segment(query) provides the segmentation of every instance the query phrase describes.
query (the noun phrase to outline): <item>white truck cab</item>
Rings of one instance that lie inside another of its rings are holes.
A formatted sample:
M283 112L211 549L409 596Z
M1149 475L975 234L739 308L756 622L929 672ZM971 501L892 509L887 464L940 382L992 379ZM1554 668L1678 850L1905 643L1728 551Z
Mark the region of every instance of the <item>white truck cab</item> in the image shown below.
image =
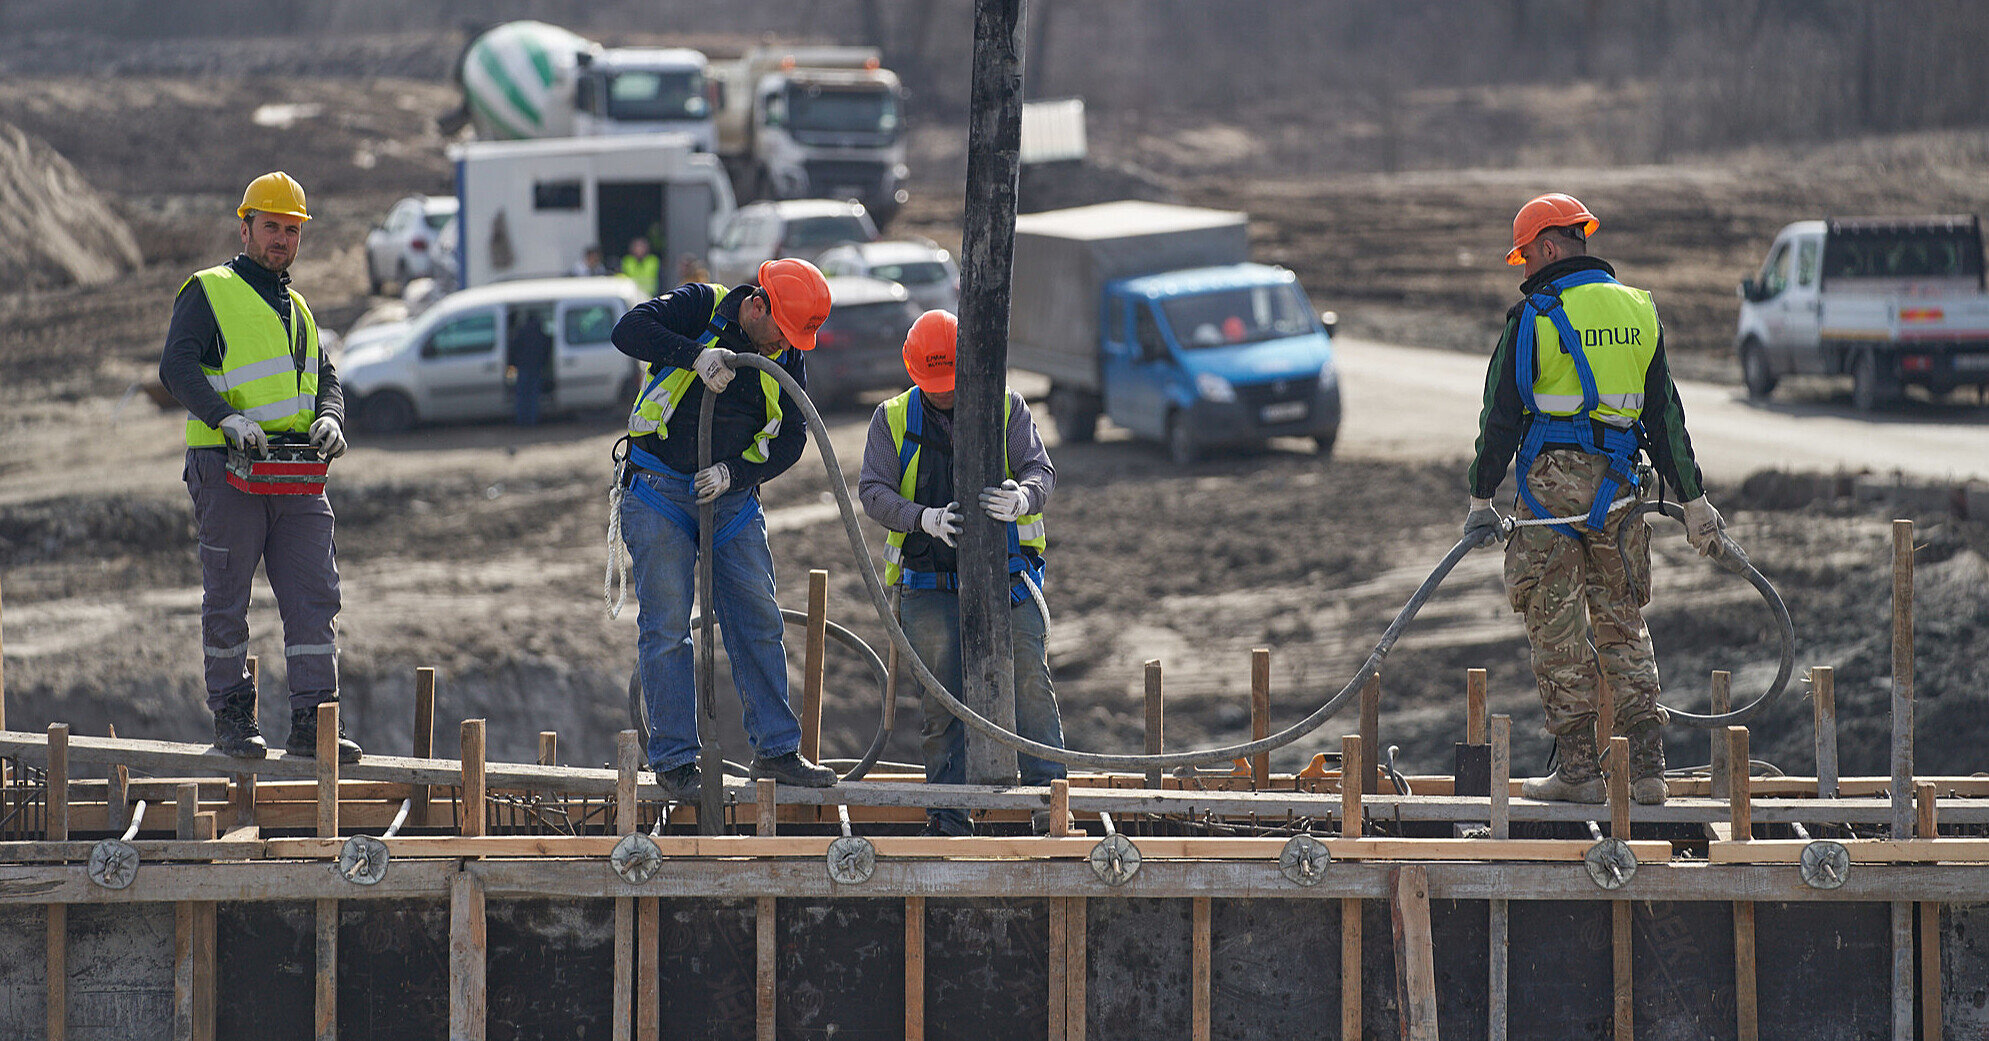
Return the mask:
M698 152L714 152L716 147L712 82L707 78L707 58L702 52L685 48L630 48L579 53L575 91L574 136L678 132L690 135Z

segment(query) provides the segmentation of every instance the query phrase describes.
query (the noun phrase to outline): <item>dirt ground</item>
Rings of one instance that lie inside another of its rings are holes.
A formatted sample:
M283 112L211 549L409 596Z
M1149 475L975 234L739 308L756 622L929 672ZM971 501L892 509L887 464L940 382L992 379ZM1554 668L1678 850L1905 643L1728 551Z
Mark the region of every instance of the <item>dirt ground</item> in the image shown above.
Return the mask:
M343 329L368 306L359 245L367 228L402 193L449 189L434 116L456 103L423 49L398 39L340 48L299 76L224 75L205 63L175 72L166 57L116 80L41 75L0 81L0 119L56 149L129 225L145 263L107 286L10 289L0 299L0 576L4 584L7 725L20 730L68 720L81 732L204 740L197 652L199 588L175 420L131 391L155 365L174 291L192 270L233 252L233 196L250 177L279 164L305 177L316 213L295 276L325 326ZM1678 370L1729 380L1733 289L1783 222L1822 213L1970 211L1989 187L1989 135L1971 131L1606 170L1482 169L1388 175L1329 173L1275 126L1094 127L1095 169L1041 193L1072 203L1131 192L1250 211L1258 256L1296 269L1318 306L1338 309L1350 333L1390 342L1484 350L1515 283L1499 259L1513 206L1540 189L1572 190L1605 216L1598 250L1657 293ZM1341 686L1395 610L1457 535L1463 460L1343 453L1326 463L1291 445L1177 470L1155 448L1107 434L1097 445L1053 446L1061 482L1051 509L1052 664L1071 746L1122 752L1141 747L1141 662L1159 658L1166 667L1169 748L1246 737L1250 649L1273 650L1274 725L1287 725ZM601 601L609 425L566 421L535 429L445 428L356 442L332 478L345 602L341 623L343 695L356 738L382 752L408 748L414 668L442 670L442 720L488 717L494 757L529 758L538 730L557 729L568 761L603 763L625 718L635 608L609 622ZM1797 630L1796 667L1835 666L1845 774L1883 772L1890 665L1889 518L1918 519L1920 770L1964 774L1982 765L1989 530L1912 487L1859 496L1847 481L1765 473L1715 493L1737 535L1786 596ZM1498 588L1496 559L1468 557L1384 666L1383 738L1409 772L1445 770L1462 731L1464 669L1490 668L1494 711L1513 715L1518 773L1545 756L1523 637ZM1751 698L1772 676L1777 645L1753 591L1697 562L1678 538L1661 538L1651 625L1673 700L1700 708L1710 669L1734 669L1736 697ZM809 568L829 568L831 614L883 648L813 451L765 492L784 604L801 605ZM927 126L915 131L913 201L893 229L958 245L961 127ZM876 727L875 693L859 664L832 651L824 754L855 756ZM1809 708L1799 685L1755 727L1754 754L1793 772L1810 768ZM275 606L260 587L251 617L254 653L281 662ZM1336 746L1347 719L1273 756L1282 771ZM852 480L865 415L844 413L830 427ZM1674 765L1705 761L1703 734L1671 730ZM886 758L915 759L915 713L905 713ZM264 719L282 713L280 666L265 674ZM403 78L349 75L337 57L371 61ZM454 749L454 725L443 725L437 748Z

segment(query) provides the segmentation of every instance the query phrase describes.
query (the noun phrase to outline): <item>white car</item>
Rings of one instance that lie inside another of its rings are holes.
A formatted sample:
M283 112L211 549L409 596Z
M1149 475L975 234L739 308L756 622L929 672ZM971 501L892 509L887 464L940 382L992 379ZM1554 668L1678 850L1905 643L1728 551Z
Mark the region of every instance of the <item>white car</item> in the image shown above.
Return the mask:
M930 242L893 240L841 245L825 251L815 261L825 275L856 275L896 282L905 287L911 299L922 310L938 309L958 312L960 270L947 251Z
M377 296L388 282L404 286L410 279L436 276L440 239L444 228L452 223L458 211L458 200L452 196L430 196L416 195L402 199L391 207L381 224L368 232L365 241L365 249L369 291Z
M876 241L880 233L862 204L844 201L817 199L756 202L737 208L728 219L709 252L710 268L716 281L731 286L755 279L759 265L768 260L792 256L812 261L826 249L843 243Z
M513 415L516 401L515 374L508 360L511 332L520 322L540 321L551 335L553 350L545 371L542 411L551 414L627 407L639 388L639 363L614 348L610 335L621 314L644 299L632 281L617 276L504 282L448 295L410 322L375 325L348 338L338 373L355 429L378 433L405 431L417 423L501 419Z

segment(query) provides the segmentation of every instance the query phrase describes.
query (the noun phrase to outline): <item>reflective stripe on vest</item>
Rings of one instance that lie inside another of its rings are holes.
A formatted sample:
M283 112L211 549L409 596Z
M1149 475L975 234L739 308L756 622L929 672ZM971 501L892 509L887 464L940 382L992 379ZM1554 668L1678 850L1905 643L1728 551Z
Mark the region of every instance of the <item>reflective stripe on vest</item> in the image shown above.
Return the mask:
M913 409L922 407L921 392L914 388L885 402L887 425L899 455L901 472L899 487L900 494L909 501L915 501L920 445L907 442L907 431ZM1040 556L1047 546L1046 529L1041 513L1023 515L1009 525L1011 545L1035 549ZM898 584L902 573L903 545L908 532L888 531L884 556L887 564L885 582L888 586ZM1004 393L1004 431L1011 414L1013 400ZM1014 477L1006 452L1006 438L1004 438L1004 477Z
M291 289L292 319L289 331L274 308L257 291L225 264L197 272L187 283L198 279L213 313L221 343L222 358L220 368L201 367L210 386L232 407L271 433L307 431L316 415L320 349L315 321L302 296ZM184 432L187 445L196 447L219 446L227 442L222 432L189 415Z
M1559 309L1566 319L1592 374L1594 401L1586 409L1596 419L1612 427L1627 428L1634 424L1643 409L1646 374L1655 354L1660 326L1648 292L1609 281L1574 285L1559 293ZM1551 415L1572 416L1583 412L1588 388L1572 351L1563 351L1561 330L1551 307L1540 307L1542 301L1534 301L1539 314L1532 323L1536 374L1531 385L1533 410Z
M668 439L668 422L699 377L690 369L645 365L645 382L629 416L628 431L631 436L654 435L660 440ZM763 395L767 422L753 435L753 443L740 455L749 462L764 463L768 460L768 445L779 433L783 419L779 384L772 374L762 370L756 370ZM700 349L717 346L722 330L732 323L718 314L718 307L730 290L724 285L707 284L714 292L714 305L706 327L696 340Z

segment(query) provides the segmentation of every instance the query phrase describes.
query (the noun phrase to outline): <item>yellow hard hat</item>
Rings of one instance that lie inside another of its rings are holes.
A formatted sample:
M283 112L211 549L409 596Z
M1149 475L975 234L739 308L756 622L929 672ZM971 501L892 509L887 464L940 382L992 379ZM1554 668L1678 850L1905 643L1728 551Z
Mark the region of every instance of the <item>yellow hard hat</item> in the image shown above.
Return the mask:
M309 220L304 189L293 177L280 170L262 175L251 182L245 191L242 202L237 212L238 217L245 219L251 211L274 213L297 217L301 220Z

